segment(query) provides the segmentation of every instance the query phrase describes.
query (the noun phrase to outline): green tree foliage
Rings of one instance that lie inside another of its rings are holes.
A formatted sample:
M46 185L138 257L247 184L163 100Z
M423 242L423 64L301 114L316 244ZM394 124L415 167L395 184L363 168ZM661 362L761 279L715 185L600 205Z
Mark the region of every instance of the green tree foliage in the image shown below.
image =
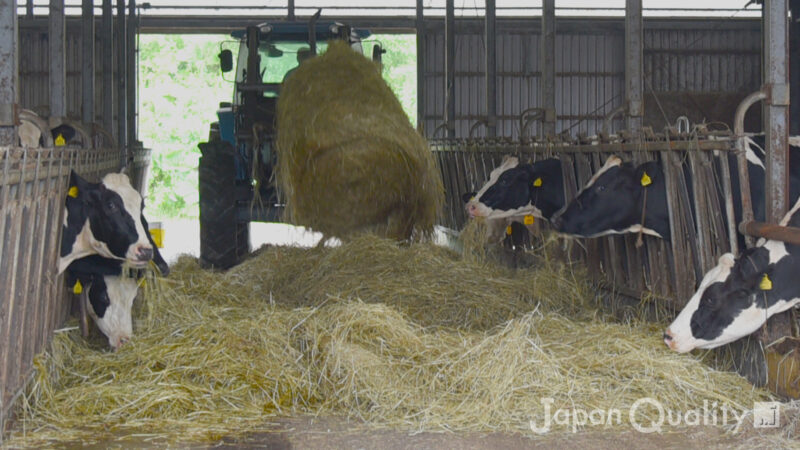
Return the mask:
M218 55L221 42L230 39L223 35L142 35L140 41L140 138L146 147L152 148L152 161L149 174L148 193L148 214L154 218L198 217L197 165L200 154L197 144L206 140L210 123L216 120L216 112L220 101L230 101L233 86L220 75Z
M150 220L173 218L196 218L198 213L197 165L200 154L197 144L207 140L210 123L217 120L216 113L220 102L231 101L233 89L231 74L222 75L219 68L218 54L223 42L230 42L231 38L225 35L142 35L140 39L140 110L139 138L145 146L152 149L152 161L149 174L147 206ZM388 51L383 55L383 75L400 100L412 123L416 124L416 38L412 35L374 35L364 45L365 55L371 55L373 43L378 42ZM236 45L224 44L225 48L237 49Z

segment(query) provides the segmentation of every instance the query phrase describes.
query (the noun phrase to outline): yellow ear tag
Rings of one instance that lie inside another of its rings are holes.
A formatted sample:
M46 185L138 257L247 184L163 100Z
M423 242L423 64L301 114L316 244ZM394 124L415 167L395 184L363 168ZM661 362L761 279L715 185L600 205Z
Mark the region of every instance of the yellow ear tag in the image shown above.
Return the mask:
M512 235L512 229L511 225L508 225L506 229L506 234L508 235Z
M770 290L772 290L772 283L767 274L764 274L764 275L759 285L760 289L765 291Z
M68 192L68 196L74 198L76 198L78 195L78 188L75 186L73 186L69 188Z
M475 196L472 196L470 199L470 201L474 201L475 200Z
M82 293L82 285L79 280L77 280L73 287L73 293L77 295Z
M647 186L653 183L651 179L646 172L644 172L641 179L641 185L643 186Z
M58 134L56 138L55 137L54 145L57 146L65 146L66 143L64 137L63 138L62 134Z
M533 186L536 187L541 187L543 183L542 178L540 177L533 182Z
M525 215L523 219L524 226L525 225L531 225L533 224L535 220L533 215Z
M160 228L153 228L149 230L149 231L154 243L157 248L164 248L164 230Z

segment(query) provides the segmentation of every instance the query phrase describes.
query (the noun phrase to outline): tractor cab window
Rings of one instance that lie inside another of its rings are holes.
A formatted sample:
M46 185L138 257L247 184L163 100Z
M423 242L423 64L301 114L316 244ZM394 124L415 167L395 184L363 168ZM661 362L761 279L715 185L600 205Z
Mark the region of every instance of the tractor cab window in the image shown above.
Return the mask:
M289 41L277 42L264 41L259 45L260 67L260 78L262 83L271 84L279 84L299 66L300 62L311 57L310 47L307 42L293 42ZM237 83L245 80L245 73L247 65L246 61L247 53L246 44L242 43L239 53L239 60L237 64ZM321 54L327 49L327 42L317 42L317 53ZM264 92L264 96L273 97L278 93L268 89Z

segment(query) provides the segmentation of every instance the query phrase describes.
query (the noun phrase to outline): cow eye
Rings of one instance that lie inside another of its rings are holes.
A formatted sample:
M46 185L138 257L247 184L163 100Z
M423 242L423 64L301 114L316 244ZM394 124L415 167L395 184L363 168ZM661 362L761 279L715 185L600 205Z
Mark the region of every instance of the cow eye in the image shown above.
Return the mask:
M605 190L605 186L603 185L598 185L596 189L599 192L601 192Z
M108 201L106 205L108 211L111 212L115 212L117 209L117 207L115 203L111 201Z

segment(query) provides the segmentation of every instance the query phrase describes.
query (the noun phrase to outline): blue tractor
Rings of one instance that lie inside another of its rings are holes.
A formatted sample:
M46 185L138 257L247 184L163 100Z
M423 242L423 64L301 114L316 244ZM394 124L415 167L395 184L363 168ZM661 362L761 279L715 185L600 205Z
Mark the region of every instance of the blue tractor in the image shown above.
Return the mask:
M208 142L199 144L201 155L198 173L200 220L200 259L203 266L226 269L240 262L249 252L249 221L275 222L281 219L283 206L274 184L273 169L277 160L274 145L276 106L283 81L296 69L303 60L324 51L330 39L347 40L355 50L362 52L362 40L371 34L365 30L356 30L343 24L318 22L319 10L308 23L282 22L252 26L231 34L240 44L236 61L233 99L231 103L221 103L218 112L218 122L212 123ZM221 70L225 74L234 70L233 51L223 49L219 56ZM373 49L373 59L380 60L383 51L377 44Z

